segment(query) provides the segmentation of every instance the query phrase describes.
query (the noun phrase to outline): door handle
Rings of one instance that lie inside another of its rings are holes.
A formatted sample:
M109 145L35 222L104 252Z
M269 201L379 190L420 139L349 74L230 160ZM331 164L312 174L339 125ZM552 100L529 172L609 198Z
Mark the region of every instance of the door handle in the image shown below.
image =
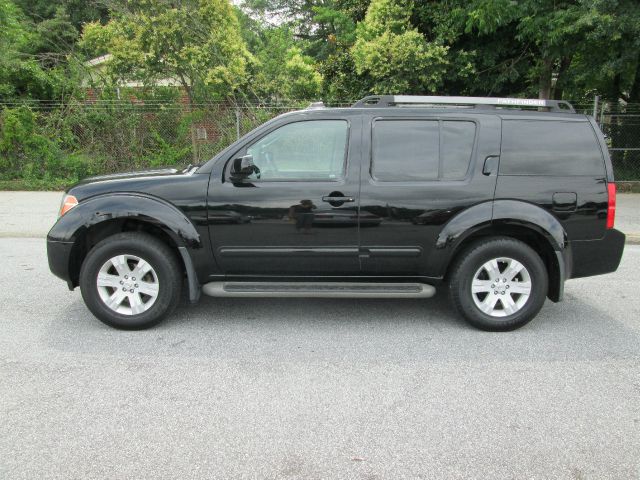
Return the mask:
M335 203L340 203L353 202L355 201L354 197L344 196L334 196L330 195L328 196L323 196L322 199L324 202Z

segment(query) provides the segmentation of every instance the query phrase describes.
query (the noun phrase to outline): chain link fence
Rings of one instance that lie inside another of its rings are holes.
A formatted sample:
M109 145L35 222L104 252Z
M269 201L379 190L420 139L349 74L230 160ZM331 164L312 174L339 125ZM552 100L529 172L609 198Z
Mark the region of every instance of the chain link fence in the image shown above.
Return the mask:
M576 105L576 110L594 117L605 135L614 170L616 182L635 182L640 181L640 104L628 104L624 105L607 102L603 102L595 98L593 103Z
M5 178L13 171L15 179L25 175L57 175L61 178L78 178L86 175L165 166L183 166L205 162L238 138L277 115L308 106L308 101L278 103L256 103L248 104L221 102L190 104L183 100L162 101L146 100L95 100L60 103L34 102L30 104L0 104L0 126L3 130L5 152L0 143L0 164ZM640 181L640 104L622 106L599 102L588 104L576 104L576 110L591 115L596 114L597 121L606 135L617 181ZM37 136L49 150L55 150L58 159L43 160L37 150L31 153L25 146L31 144ZM17 128L15 119L6 113L25 110L31 112L30 120L24 120L28 125ZM8 134L16 145L7 147L7 130L15 129ZM19 134L27 136L21 140Z
M278 115L307 106L309 102L285 104L236 104L224 102L189 104L185 102L93 100L86 102L56 103L38 102L15 104L0 104L0 111L8 109L27 109L32 112L37 132L52 139L65 151L101 159L101 163L106 170L113 171L142 166L157 166L163 163L173 165L180 162L201 163L211 158L214 154L257 126Z

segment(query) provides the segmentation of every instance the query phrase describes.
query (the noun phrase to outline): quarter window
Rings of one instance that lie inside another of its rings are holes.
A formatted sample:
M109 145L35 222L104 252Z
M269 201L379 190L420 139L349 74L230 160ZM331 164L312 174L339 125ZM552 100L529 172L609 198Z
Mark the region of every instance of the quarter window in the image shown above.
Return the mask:
M593 130L590 124L586 122L540 121L534 120L505 120L503 124L502 147L499 171L501 175L547 175L562 176L585 175L604 175L604 165L601 151Z
M257 171L249 178L256 181L290 181L295 180L318 181L330 181L342 178L345 166L348 132L348 123L344 120L316 120L291 123L277 129L263 137L247 149L247 155L252 155L254 164L259 168L259 178Z
M379 120L374 123L372 145L372 177L379 181L413 181L458 180L465 178L470 163L475 137L475 123L467 121L417 120Z

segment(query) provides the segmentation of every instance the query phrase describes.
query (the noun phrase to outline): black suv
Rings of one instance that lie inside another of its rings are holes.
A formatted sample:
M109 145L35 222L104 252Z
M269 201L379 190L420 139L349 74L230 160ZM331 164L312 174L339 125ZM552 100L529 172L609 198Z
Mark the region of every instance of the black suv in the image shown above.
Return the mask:
M500 98L376 96L363 99L350 108L325 108L320 104L275 118L243 137L202 166L95 177L71 187L64 197L58 221L47 236L49 268L72 288L80 286L85 303L94 315L111 326L129 329L149 328L168 315L179 300L185 279L191 303L203 294L220 297L343 297L404 298L431 297L439 287L448 289L454 308L474 326L488 330L512 330L525 324L537 314L547 297L555 302L562 300L564 280L616 271L623 252L625 236L614 228L615 188L611 163L602 133L592 118L578 113L567 102Z

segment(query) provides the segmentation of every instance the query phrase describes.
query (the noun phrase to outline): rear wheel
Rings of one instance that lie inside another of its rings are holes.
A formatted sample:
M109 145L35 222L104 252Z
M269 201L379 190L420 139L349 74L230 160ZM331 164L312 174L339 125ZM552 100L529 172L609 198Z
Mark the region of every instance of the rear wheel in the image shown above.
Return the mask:
M532 320L544 304L548 287L548 277L545 265L539 255L530 247L521 241L505 237L493 237L475 243L458 257L452 268L449 287L451 300L457 311L470 323L480 329L492 331L504 331L516 329Z
M80 285L83 298L90 311L103 322L115 328L128 329L144 329L156 324L172 311L178 301L182 283L182 273L176 255L166 244L147 234L132 232L126 232L109 237L98 244L89 252L83 263L80 274Z

